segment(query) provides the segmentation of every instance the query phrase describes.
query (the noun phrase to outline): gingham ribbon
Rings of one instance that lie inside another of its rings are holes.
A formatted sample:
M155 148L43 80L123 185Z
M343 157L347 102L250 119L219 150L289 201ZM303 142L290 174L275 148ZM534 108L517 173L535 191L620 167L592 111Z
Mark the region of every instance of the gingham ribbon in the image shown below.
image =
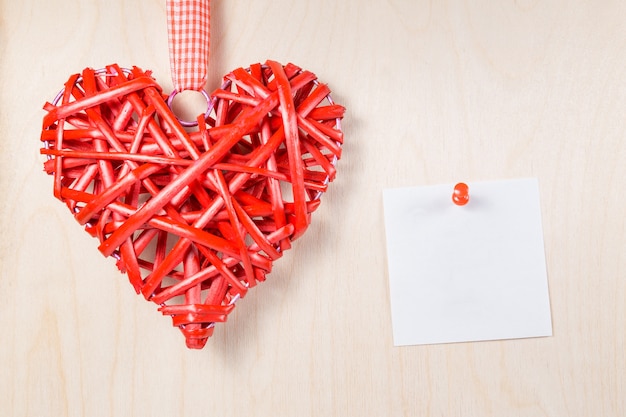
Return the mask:
M169 51L172 80L176 91L191 90L202 90L206 84L209 53L210 29L210 0L167 0L167 16Z

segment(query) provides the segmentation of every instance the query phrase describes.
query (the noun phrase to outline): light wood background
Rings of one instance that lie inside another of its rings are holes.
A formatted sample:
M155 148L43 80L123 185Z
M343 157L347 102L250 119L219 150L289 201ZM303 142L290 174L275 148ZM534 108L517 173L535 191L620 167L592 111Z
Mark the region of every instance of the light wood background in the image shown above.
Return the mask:
M14 416L623 416L626 412L626 51L626 1L421 1L399 0L271 1L213 0L210 91L227 71L269 58L295 63L313 71L334 90L334 98L346 106L344 158L338 163L339 173L306 235L277 263L269 281L251 291L202 351L188 351L178 330L149 303L135 295L125 276L97 252L95 243L52 196L52 179L43 173L39 139L43 103L55 96L70 73L115 62L151 69L167 91L170 87L164 0L123 1L0 0L0 416ZM381 191L385 187L513 178L539 177L554 334L549 338L393 348L392 342Z

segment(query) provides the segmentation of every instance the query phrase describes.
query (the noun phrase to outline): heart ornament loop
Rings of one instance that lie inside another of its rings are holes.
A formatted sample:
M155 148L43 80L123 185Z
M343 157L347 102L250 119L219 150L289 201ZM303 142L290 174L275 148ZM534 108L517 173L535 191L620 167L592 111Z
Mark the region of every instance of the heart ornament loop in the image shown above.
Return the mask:
M103 255L115 257L119 270L126 273L136 292L159 305L159 311L169 316L184 335L189 348L202 348L213 333L215 323L224 322L238 299L245 296L248 289L265 280L274 263L307 228L324 192L334 178L343 140L341 122L345 109L331 100L329 87L318 82L315 75L294 65L269 61L234 70L224 77L224 84L210 96L210 108L206 115L199 115L197 129L190 131L182 126L167 104L167 97L149 72L135 67L125 70L114 64L102 70L87 69L70 77L56 99L44 106L41 153L48 156L43 168L53 177L54 196L65 203L80 225L100 242L99 249Z

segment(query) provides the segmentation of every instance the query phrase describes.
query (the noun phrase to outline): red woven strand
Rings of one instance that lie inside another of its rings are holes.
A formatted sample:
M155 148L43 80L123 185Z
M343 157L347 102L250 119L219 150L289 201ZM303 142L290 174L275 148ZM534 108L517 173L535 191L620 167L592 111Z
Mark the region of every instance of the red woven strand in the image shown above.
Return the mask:
M167 0L166 5L169 51L172 79L176 91L191 90L202 90L206 84L208 67L210 34L210 0Z
M319 198L335 175L334 163L341 155L342 135L339 124L345 109L330 100L328 87L317 83L315 75L290 64L285 66L269 61L266 65L253 65L247 70L239 69L226 76L224 86L212 94L213 110L207 121L200 117L198 130L190 133L184 130L166 104L164 94L149 73L136 68L126 73L116 65L109 66L105 72L88 69L68 80L57 104L46 104L41 138L45 145L41 152L50 158L45 164L45 171L54 176L55 195L65 204L90 234L99 239L101 253L116 257L119 269L127 274L136 291L159 305L162 313L170 316L183 333L189 348L202 348L213 332L214 322L225 322L236 301L271 271L272 264L309 225L311 213L319 206Z

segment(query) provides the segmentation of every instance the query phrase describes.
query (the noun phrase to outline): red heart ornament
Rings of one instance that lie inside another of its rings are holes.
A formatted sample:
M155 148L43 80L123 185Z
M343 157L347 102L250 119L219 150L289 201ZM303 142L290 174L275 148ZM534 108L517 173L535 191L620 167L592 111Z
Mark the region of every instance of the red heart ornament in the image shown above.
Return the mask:
M173 324L183 332L188 348L202 348L213 332L215 322L225 322L236 301L258 282L264 281L273 264L306 229L323 193L335 176L335 163L341 155L343 107L332 102L328 86L318 83L315 75L292 64L282 65L269 60L265 65L255 64L246 69L237 69L224 77L224 84L210 96L210 111L198 118L198 129L187 131L169 108L162 90L149 73L135 67L125 71L115 64L98 71L88 69L70 77L53 103L46 103L42 135L45 172L54 176L54 195L65 203L80 224L99 241L101 254L116 258L119 269L127 274L136 292L158 304L160 312L173 318Z

